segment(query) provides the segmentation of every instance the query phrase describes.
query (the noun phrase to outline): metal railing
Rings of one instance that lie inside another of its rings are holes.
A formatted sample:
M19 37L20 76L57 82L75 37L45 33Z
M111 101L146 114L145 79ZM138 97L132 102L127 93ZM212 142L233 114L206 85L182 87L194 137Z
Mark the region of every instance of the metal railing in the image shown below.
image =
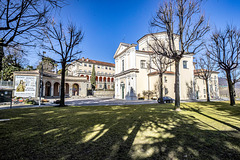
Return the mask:
M0 79L0 87L5 88L13 88L13 81L1 81Z

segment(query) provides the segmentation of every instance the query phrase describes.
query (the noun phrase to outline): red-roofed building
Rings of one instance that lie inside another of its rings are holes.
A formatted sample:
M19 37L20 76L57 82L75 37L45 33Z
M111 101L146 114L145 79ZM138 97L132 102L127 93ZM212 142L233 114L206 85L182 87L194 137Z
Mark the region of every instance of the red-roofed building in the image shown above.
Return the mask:
M114 78L115 68L115 64L111 63L94 60L82 57L82 58L76 61L72 62L70 66L68 68L68 75L80 77L87 77L88 82L87 83L87 88L90 89L91 89L91 83L90 81L92 73L92 69L93 65L95 65L96 81L96 89L114 89Z

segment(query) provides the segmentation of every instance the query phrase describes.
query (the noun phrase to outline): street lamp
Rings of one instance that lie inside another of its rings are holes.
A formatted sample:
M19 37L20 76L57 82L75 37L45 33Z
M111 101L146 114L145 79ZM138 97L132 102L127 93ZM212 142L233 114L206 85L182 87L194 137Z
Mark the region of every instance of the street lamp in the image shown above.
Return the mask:
M42 56L41 54L42 59L41 66L42 64L41 68L40 79L40 89L39 102L39 108L41 105L41 99L43 92L43 83L42 85L43 79L43 66L44 54L46 54L46 53L44 50Z

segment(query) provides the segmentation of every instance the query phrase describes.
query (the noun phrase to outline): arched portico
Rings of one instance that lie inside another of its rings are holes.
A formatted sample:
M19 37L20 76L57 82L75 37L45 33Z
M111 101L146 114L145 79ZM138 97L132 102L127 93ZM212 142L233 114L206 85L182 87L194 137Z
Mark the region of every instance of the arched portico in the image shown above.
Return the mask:
M75 83L74 82L72 89L72 95L74 96L78 96L79 94L79 85Z
M45 84L45 96L51 96L51 82L47 81Z
M60 84L57 82L55 82L54 85L54 95L52 96L59 96L59 95L60 91L59 93L60 89Z

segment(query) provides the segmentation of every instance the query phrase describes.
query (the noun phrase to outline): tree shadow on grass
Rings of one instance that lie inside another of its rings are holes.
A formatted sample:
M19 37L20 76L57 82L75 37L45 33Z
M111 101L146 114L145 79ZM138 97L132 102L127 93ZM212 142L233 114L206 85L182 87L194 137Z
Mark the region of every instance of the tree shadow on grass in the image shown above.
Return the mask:
M222 101L220 102L197 102L195 103L199 106L204 106L208 108L211 108L217 111L222 111L226 113L229 113L230 116L235 116L239 118L240 118L240 103L237 101L235 106L232 106L228 103L230 102Z
M232 128L238 130L236 131L240 131L240 128L229 123L219 119L213 117L209 115L202 112L201 111L199 108L197 109L194 108L189 105L185 104L185 105L189 107L184 109L187 110L197 113L213 120L228 126Z
M232 131L221 131L210 128L205 124L199 121L194 117L190 115L172 111L172 107L169 103L168 105L149 105L127 106L100 106L57 108L37 110L36 113L40 116L30 117L24 109L24 116L21 120L22 126L15 129L16 125L21 125L18 120L1 124L0 134L1 146L1 159L14 159L18 158L27 159L119 159L240 159L240 138L227 135Z

